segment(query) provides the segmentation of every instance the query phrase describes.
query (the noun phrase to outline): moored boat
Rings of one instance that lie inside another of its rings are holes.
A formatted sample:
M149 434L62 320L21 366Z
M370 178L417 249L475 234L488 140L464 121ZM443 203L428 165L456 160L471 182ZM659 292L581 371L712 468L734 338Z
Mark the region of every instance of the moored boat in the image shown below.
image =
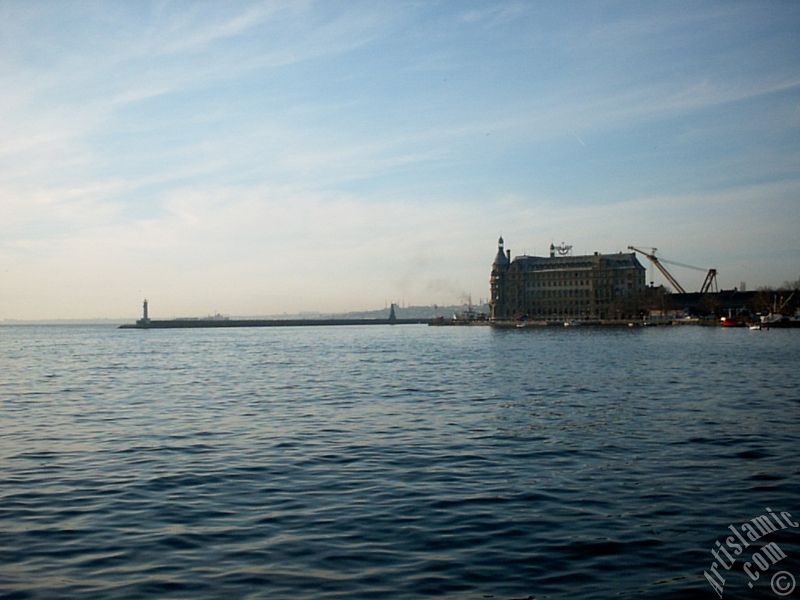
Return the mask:
M720 326L725 327L742 327L747 326L745 322L736 317L729 316L727 317L724 316L720 318Z
M780 314L771 313L761 317L760 322L761 327L766 328L800 328L800 318L796 315L792 317Z

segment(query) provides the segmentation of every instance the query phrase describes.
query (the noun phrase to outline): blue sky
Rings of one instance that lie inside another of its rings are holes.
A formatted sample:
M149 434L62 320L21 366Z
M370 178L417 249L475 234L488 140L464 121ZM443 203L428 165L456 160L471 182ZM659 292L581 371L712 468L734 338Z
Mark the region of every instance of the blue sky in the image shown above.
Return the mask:
M722 287L775 285L800 277L800 4L793 2L143 2L5 2L0 11L0 319L133 317L146 295L156 316L201 315L216 311L238 315L379 308L389 301L442 304L487 297L489 268L501 233L514 254L544 254L551 242L567 241L579 252L617 252L632 244L657 248L665 258L718 270ZM704 274L674 269L686 289L698 289Z

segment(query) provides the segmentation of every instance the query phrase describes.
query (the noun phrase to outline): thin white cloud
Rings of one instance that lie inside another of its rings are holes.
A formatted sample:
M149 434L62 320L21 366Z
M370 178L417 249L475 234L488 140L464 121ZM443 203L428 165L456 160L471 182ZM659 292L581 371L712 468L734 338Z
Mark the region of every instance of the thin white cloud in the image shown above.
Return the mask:
M175 53L201 50L218 41L238 36L264 23L289 8L296 9L300 8L304 3L299 1L293 2L263 2L248 6L245 10L216 22L204 18L199 20L199 24L191 23L177 29L167 30L169 34L169 39L162 39L155 53Z
M467 10L459 15L459 20L465 23L472 24L480 24L490 26L508 22L531 10L531 6L525 3L519 2L506 2L474 9Z

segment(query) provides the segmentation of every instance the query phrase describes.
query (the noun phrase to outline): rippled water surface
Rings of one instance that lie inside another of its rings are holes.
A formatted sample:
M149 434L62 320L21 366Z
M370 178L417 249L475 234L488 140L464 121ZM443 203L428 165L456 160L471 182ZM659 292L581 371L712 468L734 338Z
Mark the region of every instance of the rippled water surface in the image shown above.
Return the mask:
M494 331L488 328L432 328L423 326L123 331L106 326L0 326L0 597L415 598L717 598L702 574L711 567L713 543L729 534L728 525L745 522L771 508L800 516L800 331L752 331L686 327L626 330L570 329ZM726 574L725 598L773 597L767 573L751 589L737 564ZM800 576L800 529L789 529L770 535L788 555L778 566Z

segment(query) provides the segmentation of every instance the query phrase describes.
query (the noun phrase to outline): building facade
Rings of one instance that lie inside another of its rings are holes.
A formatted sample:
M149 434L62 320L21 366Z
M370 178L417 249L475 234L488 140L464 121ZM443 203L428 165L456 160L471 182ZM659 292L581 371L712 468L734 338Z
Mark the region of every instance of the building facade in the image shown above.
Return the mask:
M563 255L556 256L557 247L551 245L549 257L519 256L512 260L510 250L505 250L502 236L498 242L498 251L492 266L490 282L490 320L528 319L535 320L595 319L624 319L638 316L645 287L645 269L639 262L634 253L598 254L578 256L566 255L569 247L559 248Z

